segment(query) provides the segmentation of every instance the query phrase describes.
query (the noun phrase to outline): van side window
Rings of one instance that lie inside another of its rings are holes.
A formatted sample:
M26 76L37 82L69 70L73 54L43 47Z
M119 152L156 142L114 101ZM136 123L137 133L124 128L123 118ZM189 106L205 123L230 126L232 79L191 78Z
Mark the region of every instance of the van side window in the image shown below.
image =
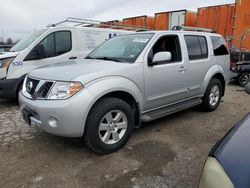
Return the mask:
M45 53L45 57L44 58L54 57L69 52L71 49L71 32L67 31L59 31L51 34L47 37L40 43L44 48Z
M196 60L208 58L208 48L206 38L203 36L198 36L186 35L185 38L187 48L188 52L189 60Z
M172 57L171 60L171 61L165 63L181 62L182 58L180 46L179 37L176 35L167 35L169 36L164 36L159 39L154 45L150 52L149 51L148 61L152 61L153 58L156 53L161 52L170 52Z
M225 41L222 37L212 36L211 35L212 46L213 44L214 55L217 56L223 55L227 55L229 54L226 42Z
M43 59L58 56L64 54L70 51L71 51L72 46L71 33L70 31L60 31L52 33L42 40L29 54L25 59L26 61L31 60Z
M68 31L63 31L59 32L56 32L55 35L55 44L56 55L60 55L68 52L71 50L71 33Z

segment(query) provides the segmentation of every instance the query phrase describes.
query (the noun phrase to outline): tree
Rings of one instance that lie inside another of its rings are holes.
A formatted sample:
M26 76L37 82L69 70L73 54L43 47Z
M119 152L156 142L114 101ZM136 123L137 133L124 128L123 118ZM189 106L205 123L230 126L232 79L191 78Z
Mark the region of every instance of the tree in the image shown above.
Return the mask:
M13 45L13 41L12 38L7 38L6 43L8 45Z

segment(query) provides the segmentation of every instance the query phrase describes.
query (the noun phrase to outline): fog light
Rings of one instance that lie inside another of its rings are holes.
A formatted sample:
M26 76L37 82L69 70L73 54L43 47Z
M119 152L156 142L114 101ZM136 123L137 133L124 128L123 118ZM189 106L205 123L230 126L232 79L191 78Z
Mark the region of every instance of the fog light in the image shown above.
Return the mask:
M58 121L56 117L52 116L50 116L48 122L48 123L52 128L56 128L58 125Z

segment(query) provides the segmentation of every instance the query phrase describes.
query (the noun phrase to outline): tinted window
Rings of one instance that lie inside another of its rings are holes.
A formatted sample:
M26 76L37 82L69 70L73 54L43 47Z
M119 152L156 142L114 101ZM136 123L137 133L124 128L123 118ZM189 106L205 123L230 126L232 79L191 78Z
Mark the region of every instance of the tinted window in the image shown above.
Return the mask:
M214 53L215 56L226 55L230 54L229 53L227 47L227 45L224 39L221 37L212 36L211 39L213 47Z
M178 36L168 35L170 36L165 36L160 38L154 45L149 54L148 61L152 61L154 55L159 52L170 52L172 57L171 56L171 60L168 62L164 62L162 63L178 62L182 60L181 50L180 48L180 44Z
M71 50L71 33L68 31L58 31L60 32L56 32L49 35L40 43L43 46L44 50L44 58L54 57L68 52Z
M201 49L202 57L203 58L207 58L208 56L208 51L207 42L205 37L200 36L198 37Z
M71 33L67 31L63 31L61 32L56 32L55 35L56 55L60 55L70 51L71 49Z
M185 39L187 47L188 52L189 60L194 60L203 59L208 57L208 49L207 45L206 38L202 36L185 36Z
M48 36L40 43L43 47L45 54L44 58L45 56L45 58L49 57L53 57L55 54L55 49L54 38L54 34L51 34Z

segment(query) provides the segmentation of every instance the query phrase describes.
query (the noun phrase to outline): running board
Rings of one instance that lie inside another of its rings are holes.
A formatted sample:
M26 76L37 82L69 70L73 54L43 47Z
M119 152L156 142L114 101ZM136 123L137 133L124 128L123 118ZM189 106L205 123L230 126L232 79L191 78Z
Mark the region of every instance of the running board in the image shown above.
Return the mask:
M157 110L151 111L147 113L142 115L141 117L141 121L143 122L147 122L163 117L174 113L177 112L187 109L200 104L202 103L202 100L200 99L194 99L190 100L173 105L158 109Z

